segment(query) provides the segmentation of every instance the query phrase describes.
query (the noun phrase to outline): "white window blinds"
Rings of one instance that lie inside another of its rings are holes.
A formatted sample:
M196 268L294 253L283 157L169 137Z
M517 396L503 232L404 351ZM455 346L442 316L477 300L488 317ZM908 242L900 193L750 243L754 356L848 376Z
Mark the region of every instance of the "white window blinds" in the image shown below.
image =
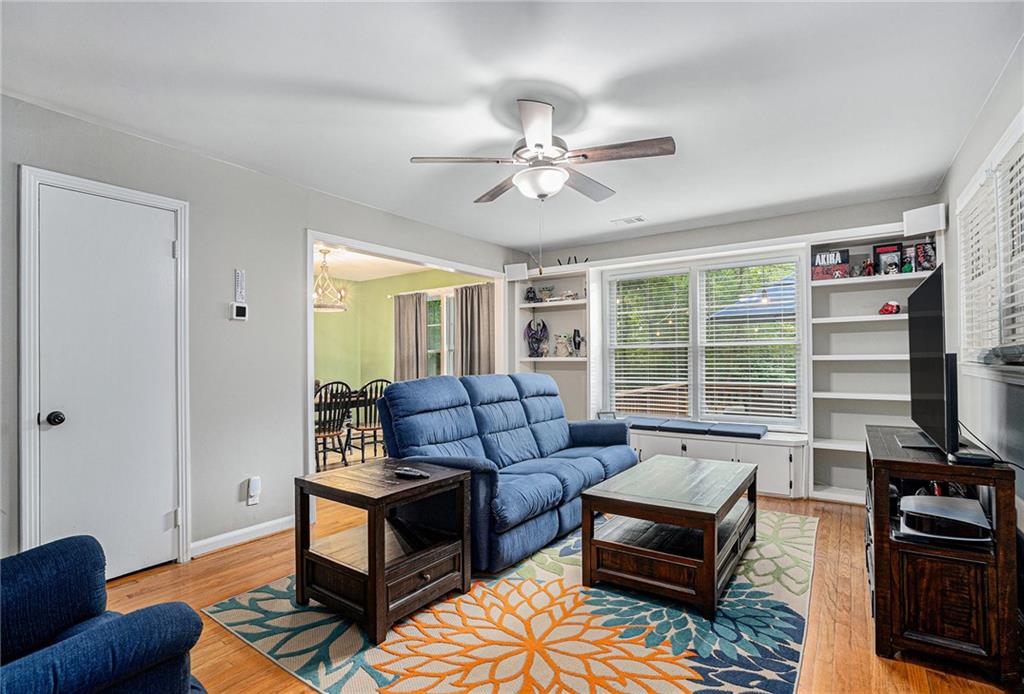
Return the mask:
M609 340L608 344L609 400L611 408L619 413L636 413L681 416L689 416L689 344L690 338L689 275L685 273L612 280L609 284Z
M795 262L779 263L711 269L701 272L701 322L699 336L700 377L702 392L700 416L710 418L734 418L794 424L799 420L800 348Z
M958 214L961 312L962 319L961 340L962 357L969 360L978 360L999 343L999 291L995 203L995 187L991 178L984 182Z
M958 212L961 312L961 358L974 361L1024 363L1024 138L1020 138L1003 155L968 201Z
M996 170L996 186L998 241L1001 271L1000 334L1000 347L1024 347L1024 136L1009 149Z

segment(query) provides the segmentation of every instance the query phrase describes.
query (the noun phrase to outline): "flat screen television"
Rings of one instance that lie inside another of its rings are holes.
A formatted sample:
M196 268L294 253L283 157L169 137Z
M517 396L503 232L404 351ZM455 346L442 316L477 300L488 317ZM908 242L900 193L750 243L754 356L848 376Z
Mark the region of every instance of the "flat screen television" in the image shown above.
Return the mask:
M957 399L956 355L946 353L943 295L943 269L940 264L910 295L908 301L909 344L911 399L911 418L928 440L919 439L919 446L901 438L900 442L904 447L937 448L947 455L954 455L959 447Z

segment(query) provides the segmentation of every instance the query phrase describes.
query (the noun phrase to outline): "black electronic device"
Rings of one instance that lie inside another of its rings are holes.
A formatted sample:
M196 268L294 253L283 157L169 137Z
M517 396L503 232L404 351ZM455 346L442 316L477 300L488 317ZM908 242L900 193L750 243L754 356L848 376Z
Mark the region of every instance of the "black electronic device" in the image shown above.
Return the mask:
M978 542L991 540L992 535L991 525L979 501L975 499L944 496L916 496L904 496L900 501L900 533L911 538Z
M408 479L426 479L430 477L430 473L410 467L399 467L394 470L395 475L401 478Z
M911 418L922 431L911 435L900 435L897 440L903 448L937 449L948 456L954 456L959 448L959 433L957 403L957 374L956 355L946 353L943 295L943 269L940 264L908 297L908 312L911 400Z

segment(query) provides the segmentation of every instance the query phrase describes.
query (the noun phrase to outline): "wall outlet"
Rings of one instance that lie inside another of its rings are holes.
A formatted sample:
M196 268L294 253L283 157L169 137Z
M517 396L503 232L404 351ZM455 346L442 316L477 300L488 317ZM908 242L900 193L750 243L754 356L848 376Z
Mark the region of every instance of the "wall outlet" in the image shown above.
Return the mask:
M255 476L248 478L246 506L258 505L262 486L261 476Z

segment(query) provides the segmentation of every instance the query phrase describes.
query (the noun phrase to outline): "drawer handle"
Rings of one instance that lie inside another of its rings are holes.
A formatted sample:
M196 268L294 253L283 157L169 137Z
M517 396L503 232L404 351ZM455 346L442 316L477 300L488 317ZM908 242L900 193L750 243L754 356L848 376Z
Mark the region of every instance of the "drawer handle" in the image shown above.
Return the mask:
M424 572L420 574L420 578L425 582L429 582L431 579L431 575L428 573Z

